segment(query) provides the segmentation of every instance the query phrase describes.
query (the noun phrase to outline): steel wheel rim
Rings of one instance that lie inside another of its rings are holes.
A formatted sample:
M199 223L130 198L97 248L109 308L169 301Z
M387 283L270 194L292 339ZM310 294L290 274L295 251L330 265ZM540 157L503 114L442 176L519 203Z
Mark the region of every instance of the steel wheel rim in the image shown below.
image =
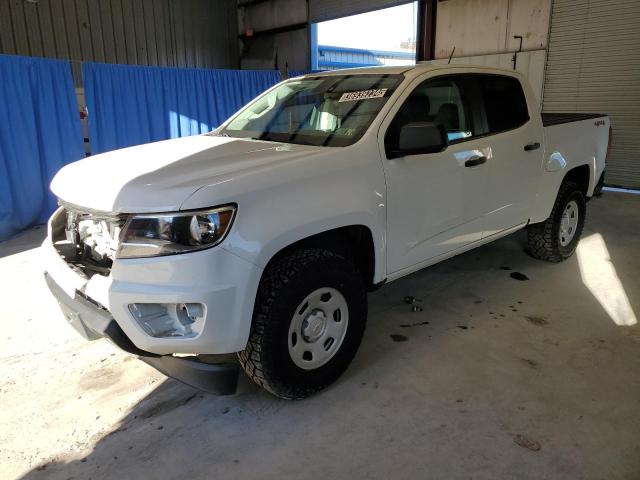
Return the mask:
M559 236L559 241L562 246L566 246L571 243L575 235L579 220L579 208L577 203L573 200L568 202L564 209L560 223Z
M340 348L348 328L349 315L347 301L337 289L326 287L311 292L298 306L290 323L288 335L288 348L291 359L299 367L305 370L317 369L331 360Z

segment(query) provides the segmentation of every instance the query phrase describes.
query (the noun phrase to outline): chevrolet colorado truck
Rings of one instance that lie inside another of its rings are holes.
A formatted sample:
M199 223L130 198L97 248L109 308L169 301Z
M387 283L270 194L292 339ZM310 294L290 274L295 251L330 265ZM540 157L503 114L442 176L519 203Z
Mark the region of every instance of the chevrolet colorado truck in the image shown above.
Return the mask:
M354 69L306 75L281 82L255 99L211 133L132 147L97 155L63 167L50 184L61 205L50 219L44 245L46 280L71 325L89 340L105 337L168 375L200 389L220 394L234 393L240 369L261 386L281 398L299 399L325 388L343 374L359 348L367 317L367 292L423 268L525 228L530 254L539 259L559 263L574 253L584 225L587 201L602 182L609 140L609 117L598 114L543 114L526 80L516 72L477 67L419 65Z

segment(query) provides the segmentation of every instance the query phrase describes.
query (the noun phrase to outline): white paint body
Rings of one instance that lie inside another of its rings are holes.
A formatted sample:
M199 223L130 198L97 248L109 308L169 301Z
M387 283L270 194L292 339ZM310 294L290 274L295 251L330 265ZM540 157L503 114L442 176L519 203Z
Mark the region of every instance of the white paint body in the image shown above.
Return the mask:
M71 295L77 290L105 306L137 347L155 353L227 353L243 350L249 334L255 297L262 272L274 255L287 246L312 235L345 226L360 225L371 230L375 253L374 282L390 281L510 233L530 223L547 219L562 179L571 168L588 164L590 171L589 197L604 168L609 122L596 128L592 119L543 129L537 100L521 74L501 70L463 66L421 66L358 69L358 73L403 73L405 78L360 140L348 147L320 147L211 136L195 136L133 147L91 157L64 167L53 180L51 190L64 201L95 210L124 213L171 212L234 203L239 207L230 232L219 246L193 253L144 259L116 259L109 277L95 275L87 280L74 273L58 255L48 237L43 246L47 273ZM456 144L439 153L387 160L383 142L387 126L414 86L428 78L446 74L471 72L515 75L524 84L531 120L521 128ZM196 338L154 338L145 333L126 308L133 302L193 302L205 304L204 330ZM464 161L480 152L489 159L477 168L464 168ZM524 144L540 142L543 148L524 153Z

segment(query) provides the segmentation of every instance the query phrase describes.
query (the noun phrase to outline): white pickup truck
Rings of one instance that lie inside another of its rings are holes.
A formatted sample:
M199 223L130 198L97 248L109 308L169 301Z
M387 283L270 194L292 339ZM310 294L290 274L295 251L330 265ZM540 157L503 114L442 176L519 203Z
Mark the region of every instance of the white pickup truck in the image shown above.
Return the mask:
M418 270L526 227L531 256L556 263L573 254L584 224L587 200L602 182L609 139L609 118L598 114L540 114L539 104L524 78L515 72L476 67L420 65L343 70L296 77L274 86L209 134L148 144L97 155L66 166L54 177L51 187L61 204L49 221L48 237L44 243L46 280L71 324L88 339L105 337L169 375L198 388L220 394L235 392L240 367L257 383L281 398L300 399L333 383L348 366L361 343L367 316L367 292Z

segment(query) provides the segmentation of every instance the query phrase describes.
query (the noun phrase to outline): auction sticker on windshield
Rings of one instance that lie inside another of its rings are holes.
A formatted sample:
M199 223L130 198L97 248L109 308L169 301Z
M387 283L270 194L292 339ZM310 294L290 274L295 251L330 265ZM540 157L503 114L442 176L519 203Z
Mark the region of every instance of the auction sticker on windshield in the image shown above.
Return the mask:
M374 89L358 91L348 92L343 93L338 102L343 102L356 101L368 99L379 98L384 97L384 96L388 88L384 88L380 89Z

